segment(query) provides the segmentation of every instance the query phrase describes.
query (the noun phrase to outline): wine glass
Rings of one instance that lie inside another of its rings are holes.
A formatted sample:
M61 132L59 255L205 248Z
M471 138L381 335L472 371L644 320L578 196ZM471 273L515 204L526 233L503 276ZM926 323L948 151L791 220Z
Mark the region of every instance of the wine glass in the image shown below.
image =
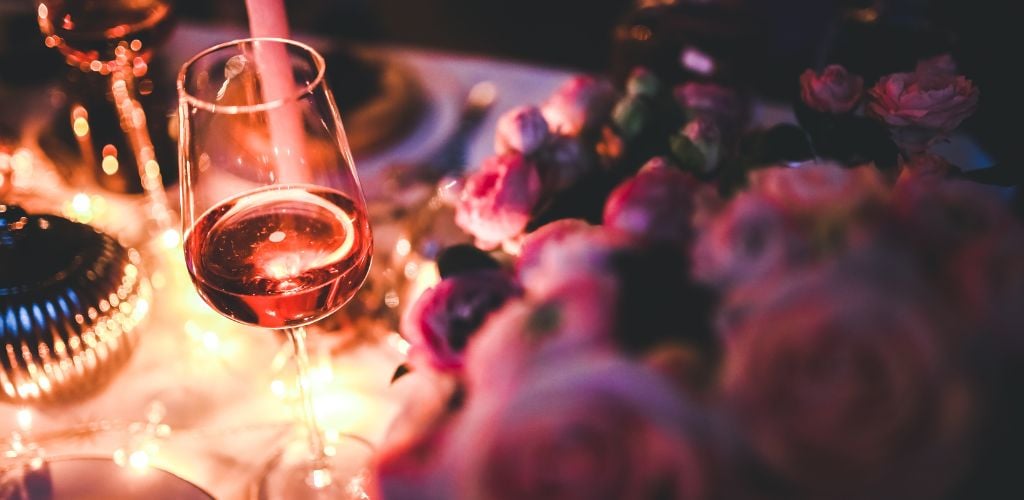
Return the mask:
M117 165L118 148L106 141L121 143L120 138L111 137L109 130L91 130L89 112L81 103L74 103L70 110L70 122L75 141L87 164L97 168L97 158L102 155L101 167L104 174L96 178L105 186L115 187L119 190L131 190L137 181L148 198L148 221L153 224L152 229L162 235L172 227L172 213L168 210L159 164L142 105L137 99L139 79L147 74L154 47L164 44L174 27L172 0L37 0L37 20L47 46L58 49L69 65L81 70L78 87L89 88L96 75L106 80L106 99L113 104L115 118L124 133L130 155L136 161L137 173ZM107 115L104 110L93 108L93 114ZM92 116L93 123L100 117Z
M259 484L264 497L362 498L358 476L351 465L331 457L313 411L304 327L340 309L362 285L370 267L373 243L365 203L335 101L325 81L325 59L310 46L286 39L254 38L228 42L205 50L183 65L178 77L180 186L186 266L199 293L219 313L238 322L283 331L293 344L310 453L283 452ZM360 445L354 441L346 444L350 452Z

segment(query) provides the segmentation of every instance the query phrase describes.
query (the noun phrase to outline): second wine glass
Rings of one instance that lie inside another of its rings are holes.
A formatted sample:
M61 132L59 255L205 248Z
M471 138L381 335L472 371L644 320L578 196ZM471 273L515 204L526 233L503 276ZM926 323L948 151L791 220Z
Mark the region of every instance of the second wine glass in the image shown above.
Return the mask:
M297 457L279 456L262 481L262 497L362 498L357 483L350 480L358 469L330 458L314 413L304 327L340 309L360 288L369 270L373 244L365 203L335 101L324 79L325 61L314 49L295 41L267 38L238 40L206 49L184 65L178 77L180 134L179 153L184 249L187 268L201 297L222 315L245 324L285 331L293 344L309 444L309 455Z

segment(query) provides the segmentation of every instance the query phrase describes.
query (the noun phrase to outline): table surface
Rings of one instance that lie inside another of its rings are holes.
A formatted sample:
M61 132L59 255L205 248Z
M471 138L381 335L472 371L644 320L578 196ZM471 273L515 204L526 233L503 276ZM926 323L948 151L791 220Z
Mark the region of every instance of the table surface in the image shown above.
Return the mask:
M150 457L150 464L183 477L222 499L246 498L247 489L292 430L296 417L288 345L274 334L230 322L210 310L194 292L179 255L153 245L148 264L158 287L150 317L139 331L140 343L129 364L102 392L88 400L56 407L31 409L28 440L39 440L47 456L111 456L119 448L131 453L143 434L129 431L130 422L144 422L155 403L167 412L160 422L171 426L170 436L153 440L159 447ZM470 166L491 154L495 122L502 111L524 103L539 103L572 73L565 70L398 47L363 47L364 51L405 64L415 72L426 92L427 109L413 130L385 151L355 159L364 183L369 183L380 168L392 162L416 160L436 148L455 127L462 99L473 84L487 79L497 85L498 97L468 152ZM312 344L319 416L330 432L354 433L378 444L402 404L424 382L411 375L389 385L392 374L404 355L390 342L362 343L337 352L345 340L334 332L314 332ZM204 47L246 35L235 28L181 25L164 49L165 60L177 65ZM136 220L114 214L135 210L140 200L103 193L107 211L93 223L127 241L141 242ZM88 187L68 185L44 168L36 168L31 182L38 199L26 204L53 208L78 192L93 193ZM19 430L19 406L0 404L0 440ZM53 433L99 427L106 430L51 440ZM314 46L323 46L324 40L309 39Z
M155 440L160 449L150 457L150 463L190 480L221 499L244 498L249 485L288 434L295 419L289 403L291 374L287 346L276 335L230 322L211 311L194 292L179 255L158 249L150 250L165 262L149 262L158 288L151 315L140 331L141 342L129 365L102 393L87 401L64 406L31 410L30 436L45 437L48 433L98 423L111 427L105 432L42 443L49 455L111 455L118 447L130 451L140 436L127 431L124 422L145 421L147 412L156 402L167 411L161 422L171 426L170 437ZM415 160L435 148L455 126L462 97L474 83L488 79L497 85L498 98L469 151L469 165L475 165L492 153L495 122L503 111L525 103L540 103L570 75L569 71L475 57L397 47L368 47L363 49L405 63L416 72L428 95L428 110L412 132L386 151L355 159L364 183L372 182L375 172L395 160ZM363 343L337 352L344 338L322 331L313 342L316 386L320 394L318 411L325 426L339 432L358 434L375 443L380 441L404 400L425 387L414 375L389 385L393 371L404 357L393 342ZM231 28L181 25L167 46L168 58L176 64L209 45L244 36L244 32ZM984 166L987 159L971 142L959 136L942 150L952 162L967 166ZM83 188L43 178L36 183L47 186L40 193L51 200L66 199ZM755 111L755 119L763 125L792 119L784 107L761 105ZM0 436L7 437L18 429L18 407L0 404ZM96 224L116 234L131 234L123 217L111 217ZM130 209L136 201L111 197L108 213Z

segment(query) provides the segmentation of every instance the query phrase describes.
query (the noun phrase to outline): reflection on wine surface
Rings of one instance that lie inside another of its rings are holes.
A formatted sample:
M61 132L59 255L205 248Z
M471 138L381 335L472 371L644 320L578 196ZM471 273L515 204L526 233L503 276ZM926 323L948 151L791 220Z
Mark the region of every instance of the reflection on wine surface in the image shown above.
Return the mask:
M199 218L186 236L185 247L186 263L199 292L209 304L225 315L240 322L271 328L297 326L315 321L335 311L347 302L361 286L368 272L372 251L372 237L365 212L348 197L334 190L305 185L286 185L270 187L242 194L213 207Z

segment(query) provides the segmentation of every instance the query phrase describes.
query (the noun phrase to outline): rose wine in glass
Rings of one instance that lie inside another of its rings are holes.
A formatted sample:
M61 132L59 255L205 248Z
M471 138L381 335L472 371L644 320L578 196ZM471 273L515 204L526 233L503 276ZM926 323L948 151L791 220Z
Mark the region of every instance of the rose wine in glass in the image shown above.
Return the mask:
M304 327L340 309L361 288L370 268L373 242L364 199L335 100L324 79L324 57L304 44L284 39L256 38L224 43L201 52L183 66L178 76L180 189L186 265L199 295L219 313L237 322L285 332L293 344L307 440L302 446L288 446L270 463L256 486L257 498L364 498L362 472L368 453L366 443L351 436L335 446L327 447L314 411ZM335 450L347 457L363 454L356 460L333 456L327 450Z
M185 244L186 261L200 294L219 312L238 321L270 328L280 328L301 325L314 321L338 309L355 294L368 272L372 240L366 214L359 204L343 194L333 190L311 186L282 186L253 192L227 200L202 215L191 228Z

